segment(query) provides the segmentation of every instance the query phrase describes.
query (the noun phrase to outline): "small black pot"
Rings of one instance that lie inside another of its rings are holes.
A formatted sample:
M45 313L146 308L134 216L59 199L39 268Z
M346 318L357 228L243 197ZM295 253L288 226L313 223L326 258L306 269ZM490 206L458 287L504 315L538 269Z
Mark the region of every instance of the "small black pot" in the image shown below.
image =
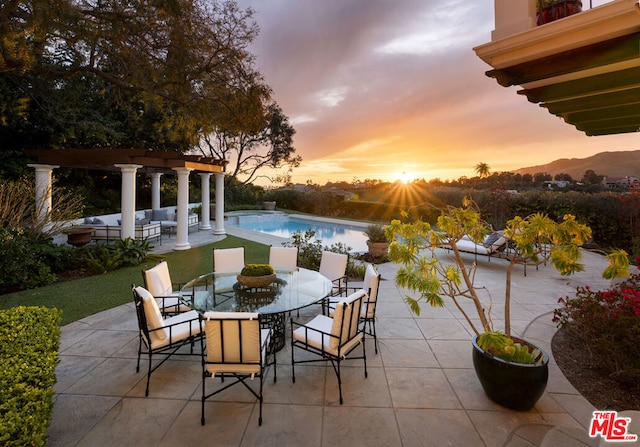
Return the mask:
M481 349L477 344L477 336L472 339L473 349L473 363L477 375L487 396L495 402L510 409L521 411L531 410L545 391L548 380L548 367L549 355L539 347L529 342L513 337L514 341L527 345L531 348L537 348L542 354L544 360L535 364L524 364L509 362L490 355Z

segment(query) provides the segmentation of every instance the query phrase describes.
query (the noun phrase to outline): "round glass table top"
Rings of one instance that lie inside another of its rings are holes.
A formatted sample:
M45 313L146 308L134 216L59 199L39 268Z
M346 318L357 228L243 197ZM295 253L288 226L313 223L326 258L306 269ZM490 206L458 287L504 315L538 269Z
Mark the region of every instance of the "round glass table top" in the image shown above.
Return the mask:
M271 314L292 311L316 303L326 297L332 291L332 284L330 280L316 271L299 268L292 271L276 271L276 280L268 286L259 288L242 286L237 280L238 272L215 272L203 275L188 282L180 290L181 299L185 304L202 313L208 311L237 312L255 312L263 314Z

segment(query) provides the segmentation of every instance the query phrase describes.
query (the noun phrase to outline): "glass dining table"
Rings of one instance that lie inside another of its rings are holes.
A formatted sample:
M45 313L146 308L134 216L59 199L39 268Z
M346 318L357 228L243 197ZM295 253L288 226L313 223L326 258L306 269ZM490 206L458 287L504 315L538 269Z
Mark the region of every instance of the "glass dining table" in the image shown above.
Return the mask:
M266 287L248 287L239 283L237 279L239 272L214 272L197 277L183 285L180 291L180 298L183 303L202 314L208 311L229 312L255 312L261 314L263 323L274 329L273 347L276 351L282 349L285 344L285 330L287 313L319 302L330 294L332 290L332 282L327 278L316 271L300 268L293 270L276 270L276 280Z

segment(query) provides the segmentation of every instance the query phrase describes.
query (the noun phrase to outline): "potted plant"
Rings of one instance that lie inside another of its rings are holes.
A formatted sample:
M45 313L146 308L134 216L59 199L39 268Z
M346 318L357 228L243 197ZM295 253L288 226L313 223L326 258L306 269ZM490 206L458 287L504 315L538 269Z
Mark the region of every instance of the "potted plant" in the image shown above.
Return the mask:
M237 277L238 282L244 286L257 288L266 287L273 283L276 279L276 275L272 266L268 264L246 264Z
M387 255L388 249L390 242L385 232L385 226L378 224L371 224L366 227L365 233L368 237L367 244L370 255L375 258L379 258Z
M582 4L581 0L538 0L536 4L537 8L537 25L541 25L547 23L575 14L582 11Z
M528 410L534 405L546 388L548 373L548 356L539 346L511 335L510 320L511 278L515 265L537 265L549 262L564 276L583 270L579 248L591 235L590 228L576 221L574 216L566 215L560 224L543 214L535 214L526 218L516 217L507 222L504 234L509 243L508 264L505 271L506 283L504 302L504 332L495 329L486 311L490 304L491 297L486 289L474 286L476 262L467 263L455 244L465 236L481 243L491 230L471 202L460 208L450 207L443 210L434 227L420 220L409 223L393 220L385 232L392 241L389 250L390 260L401 265L396 274L396 283L419 296L404 298L414 313L419 314L422 300L434 307L442 307L447 299L451 299L475 334L472 342L474 367L486 394L499 404L517 410ZM629 275L629 261L625 251L617 250L607 255L609 266L602 275L607 278ZM462 303L470 300L475 310L479 324L475 323ZM443 255L442 248L446 248L448 255Z

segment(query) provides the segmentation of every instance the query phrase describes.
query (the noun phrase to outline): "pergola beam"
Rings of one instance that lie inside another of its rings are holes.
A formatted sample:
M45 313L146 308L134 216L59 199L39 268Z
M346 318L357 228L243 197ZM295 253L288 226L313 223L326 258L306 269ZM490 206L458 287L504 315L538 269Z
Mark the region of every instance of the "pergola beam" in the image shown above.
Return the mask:
M38 161L29 165L40 171L46 168L49 176L39 175L38 191L51 191L51 170L60 166L74 168L105 170L120 170L123 178L121 194L122 230L121 234L123 239L134 236L135 204L135 177L137 172L151 173L154 185L159 190L160 174L178 174L177 234L175 250L185 250L191 248L188 239L188 208L189 172L194 171L203 173L202 188L209 188L209 174L216 173L216 199L221 201L216 208L216 225L215 234L225 234L223 221L224 199L224 171L228 161L196 155L187 155L174 152L155 152L142 149L63 149L35 150L25 149L24 153ZM202 208L208 211L201 216L209 218L209 203L204 203L209 197L208 189L202 196ZM44 207L36 211L41 215L49 214L43 199ZM153 197L153 206L159 206L159 197ZM210 225L206 222L201 229L210 229Z

